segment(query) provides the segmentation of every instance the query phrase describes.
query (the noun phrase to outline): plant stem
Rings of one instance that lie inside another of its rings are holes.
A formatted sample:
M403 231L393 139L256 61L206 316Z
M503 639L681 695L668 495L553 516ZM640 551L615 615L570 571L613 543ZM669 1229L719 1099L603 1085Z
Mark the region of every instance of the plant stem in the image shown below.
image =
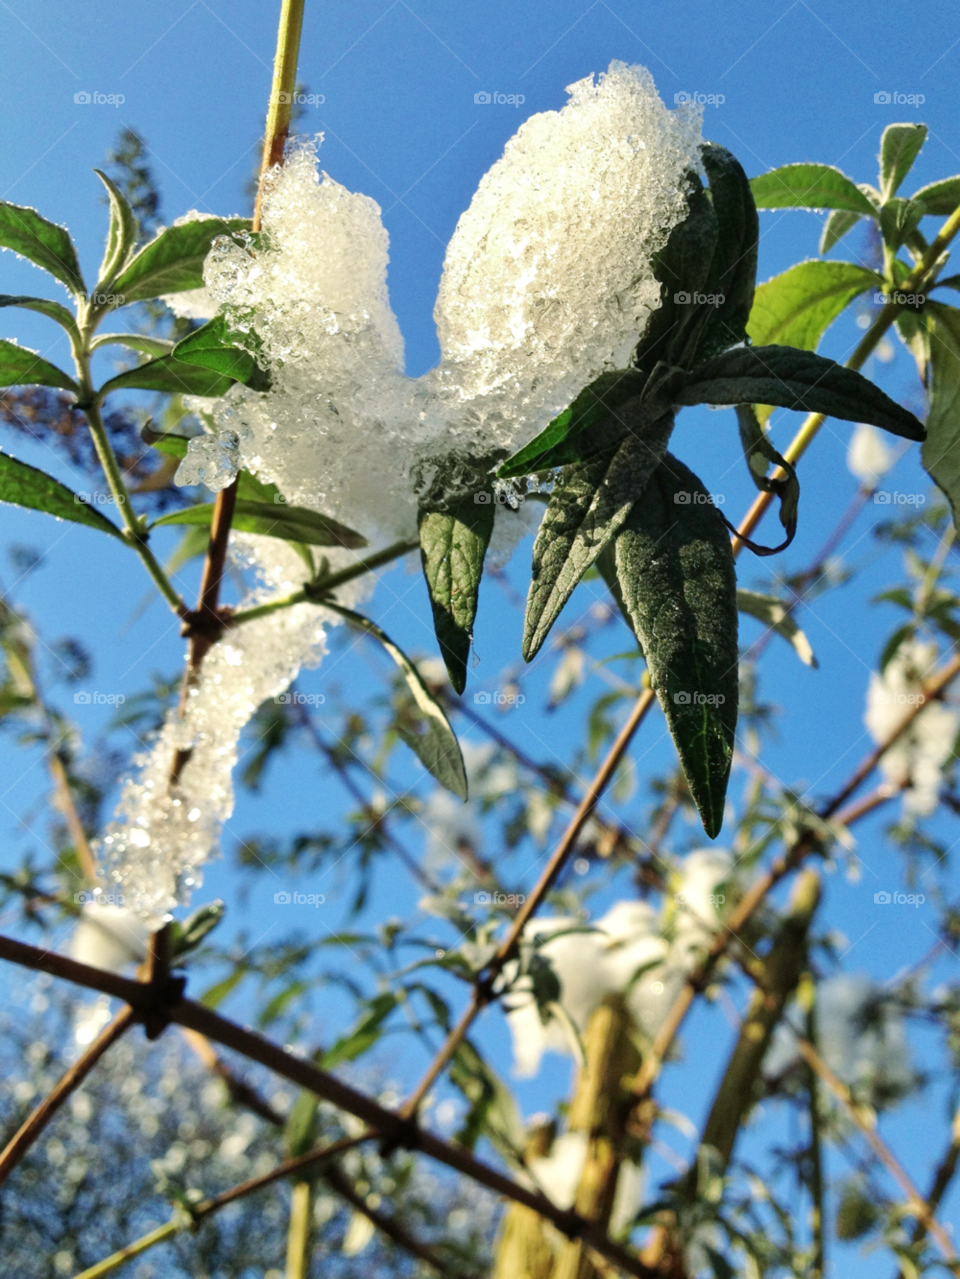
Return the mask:
M818 1075L808 1064L807 1088L810 1126L810 1190L812 1202L813 1254L810 1272L811 1279L823 1279L825 1267L825 1192L823 1172L821 1132L822 1124ZM816 987L811 974L807 974L803 983L803 995L808 1005L806 1012L806 1036L815 1045L819 1040L817 1022Z
M261 222L262 204L266 176L275 165L281 165L291 119L305 0L283 0L282 4L261 165L253 221L253 231L259 231Z
M308 1279L311 1243L312 1184L309 1180L296 1181L292 1186L287 1240L286 1279Z

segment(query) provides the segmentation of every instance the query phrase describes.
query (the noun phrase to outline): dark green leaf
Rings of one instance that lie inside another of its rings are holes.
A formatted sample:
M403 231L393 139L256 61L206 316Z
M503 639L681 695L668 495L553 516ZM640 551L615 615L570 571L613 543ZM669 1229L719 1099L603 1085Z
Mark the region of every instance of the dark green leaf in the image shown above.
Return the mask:
M715 838L722 825L725 793L732 760L738 705L737 595L733 556L727 531L698 477L668 453L616 537L615 562L623 597L647 661L651 682L661 703L693 797L708 835Z
M883 131L880 152L880 185L882 197L885 203L893 196L910 170L925 142L928 132L926 124L895 123L887 126Z
M903 624L894 631L885 644L880 656L878 667L881 676L883 675L887 667L900 650L903 643L915 634L917 627L916 622L912 621Z
M949 499L955 524L960 520L960 309L929 301L923 310L930 340L930 404L927 420L927 438L922 450L922 461L926 470Z
M27 385L45 385L61 388L79 394L79 389L74 381L63 371L44 359L37 353L6 340L0 340L0 386Z
M760 621L787 640L805 665L816 668L818 663L806 635L793 618L786 603L776 597L738 588L737 593L737 609Z
M353 1028L340 1038L324 1053L321 1063L323 1069L330 1070L346 1061L353 1061L370 1050L382 1035L385 1021L397 1004L397 995L386 991L370 1000L364 1013Z
M366 539L360 534L342 524L311 509L237 498L232 527L240 531L276 537L289 541L322 546L342 546L354 549L368 545ZM152 528L168 525L210 525L214 503L191 506L166 514L154 522Z
M534 545L532 577L527 600L522 652L528 662L540 649L552 626L580 579L621 525L663 457L673 428L673 415L668 412L628 435L622 444L588 462L565 468L552 494Z
M949 178L940 180L922 187L914 193L911 199L922 202L928 215L949 217L960 204L960 174Z
M108 345L122 345L153 357L163 357L172 354L175 344L171 341L141 334L115 333L109 333L97 337L91 346L92 351Z
M706 296L718 299L715 304L706 304L709 308L702 334L697 345L697 359L706 359L745 340L747 323L753 303L756 280L759 233L759 221L750 184L742 167L733 155L724 148L712 143L703 146L702 155L710 185L709 189L719 228L719 235L704 290Z
M904 438L921 442L925 437L924 428L914 415L899 405L860 374L812 352L781 346L739 348L726 352L697 369L687 384L676 391L675 402L684 405L704 403L722 405L751 403L770 404L810 413L820 413L846 420L872 424Z
M189 438L172 433L160 433L153 431L148 422L141 430L141 436L145 443L155 448L165 455L181 458L186 456L189 443Z
M79 334L74 316L67 308L56 302L28 296L0 294L0 307L16 306L43 314L59 323L71 336L79 346Z
M254 355L242 345L244 335L230 329L225 317L221 315L214 318L181 340L174 349L174 356L181 361L215 371L260 391L269 390L270 380L268 373L260 367Z
M183 922L175 921L172 927L171 950L173 957L178 958L196 948L203 940L224 919L225 907L222 901L217 900L200 907L189 915Z
M284 1129L284 1147L287 1158L296 1158L307 1153L315 1146L317 1140L318 1126L319 1097L305 1089L297 1097L288 1115Z
M482 1136L486 1136L501 1155L514 1161L524 1145L524 1128L511 1092L468 1039L464 1039L458 1048L450 1067L450 1080L462 1093L469 1103L469 1110L455 1141L471 1151Z
M397 730L434 778L466 802L468 795L467 780L459 744L442 708L426 686L415 666L381 628L370 620L325 598L322 605L346 618L350 623L378 640L401 670L418 711L419 721L417 731L410 731L399 723Z
M692 299L706 292L706 285L719 234L717 213L697 174L689 173L688 216L673 229L665 247L653 260L654 273L661 286L661 306L653 313L632 362L646 374L650 374L660 361L684 367L706 317L703 305L694 304Z
M853 299L870 288L883 288L882 277L851 262L814 260L803 261L760 285L757 289L747 329L751 341L758 346L772 344L790 346L812 351L816 349L824 332Z
M875 206L853 181L836 168L818 163L797 163L783 166L751 180L751 187L757 207L766 209L789 208L840 209L867 216L875 216Z
M116 305L125 305L176 292L203 287L203 266L213 240L220 235L239 235L250 229L249 220L211 218L186 223L163 230L137 253L113 284L112 292L124 299Z
M159 359L148 361L111 379L101 386L98 394L101 399L111 392L122 389L142 389L171 394L186 394L217 397L223 396L233 383L231 378L196 365L184 363L172 356L166 356Z
M456 693L464 691L484 558L493 530L495 511L492 488L488 484L472 493L458 494L446 500L440 495L426 498L420 507L418 521L422 565L430 596L435 630L443 659Z
M0 501L48 513L58 518L85 525L122 539L121 530L81 497L52 477L31 466L0 452Z
M126 198L114 182L102 170L94 170L107 189L110 208L110 220L104 256L100 269L97 290L106 290L117 274L127 263L134 249L138 232L138 225L136 217Z
M860 219L860 215L844 210L831 210L825 222L819 245L819 254L826 254Z
M84 296L86 287L81 274L75 248L67 230L48 221L32 208L0 201L0 248L9 249L38 265L60 280L74 296Z
M497 474L501 478L516 478L586 460L620 442L635 414L626 407L637 400L647 382L647 375L636 370L618 370L603 375L579 394L572 405L551 422L536 438L500 465Z
M782 545L774 548L760 548L745 536L740 539L757 554L774 554L788 547L795 536L800 493L799 482L794 467L774 449L758 418L753 405L741 404L736 406L741 441L750 475L759 491L775 493L780 500L779 518L787 536ZM785 478L767 477L767 469L771 462L785 472Z

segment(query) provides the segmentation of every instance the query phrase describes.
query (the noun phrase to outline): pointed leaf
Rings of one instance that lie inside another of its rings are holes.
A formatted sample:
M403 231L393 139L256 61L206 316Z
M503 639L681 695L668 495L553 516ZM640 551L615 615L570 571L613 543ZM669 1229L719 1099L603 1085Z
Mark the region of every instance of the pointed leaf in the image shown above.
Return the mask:
M48 513L58 518L81 524L110 534L123 540L123 535L120 529L100 513L98 509L84 501L83 497L40 470L0 452L0 501Z
M730 151L715 144L707 144L702 151L703 162L710 181L710 196L718 221L719 235L704 291L707 296L723 300L711 305L697 347L697 359L706 359L745 340L747 323L753 303L756 280L759 232L759 221L750 184L742 167Z
M819 254L824 255L855 225L860 221L860 215L844 210L831 210L825 222L819 245Z
M905 243L909 243L916 232L918 225L925 212L925 207L921 201L908 200L893 196L882 208L879 217L881 232L885 243L889 250L894 253Z
M751 180L751 186L757 207L765 209L788 208L841 209L862 215L874 216L876 212L873 204L854 182L838 169L818 163L797 163L783 166Z
M166 228L140 250L114 282L112 292L123 297L122 306L167 294L203 287L203 266L213 240L220 235L239 235L249 230L251 223L245 219L208 218Z
M390 992L384 992L370 1000L365 1011L353 1028L335 1042L324 1054L320 1064L324 1070L331 1070L346 1061L354 1061L372 1048L382 1035L385 1021L397 1006L397 996Z
M141 334L115 333L109 333L98 336L91 345L92 351L108 345L121 345L153 357L163 357L172 354L175 344L171 341Z
M893 196L910 170L925 142L928 131L926 124L894 123L884 129L881 140L880 157L880 185L884 203Z
M684 405L704 403L722 405L749 403L771 404L808 413L820 413L846 420L872 424L904 438L919 441L925 438L924 428L916 417L898 404L860 374L812 352L781 346L764 346L730 350L701 366L691 375L688 383L675 392L675 402Z
M911 196L911 200L922 201L927 214L936 216L949 217L960 204L960 174L952 177L940 180L920 188Z
M72 312L59 303L45 299L37 298L29 296L0 294L0 307L15 306L42 314L54 320L65 329L78 346L80 340L75 318Z
M800 263L760 285L757 289L747 329L751 341L758 346L777 344L814 351L827 328L854 298L871 288L883 288L882 278L873 272L849 262L813 260Z
M624 601L646 657L651 681L665 713L693 797L708 835L715 838L722 825L725 793L732 761L738 701L737 597L733 555L726 529L697 476L668 453L616 537L615 562Z
M231 330L225 317L221 315L209 321L180 341L174 349L174 356L181 361L215 371L245 384L258 391L269 390L270 378L267 372L260 367L253 353L231 337L240 338L244 336Z
M110 220L104 256L100 269L96 292L107 288L116 275L126 264L134 249L138 232L137 219L127 199L114 182L102 170L93 170L104 184L108 194L110 209Z
M324 598L323 606L344 617L354 626L375 638L381 643L401 670L419 713L419 731L412 732L398 725L398 732L437 781L466 802L468 795L467 779L458 741L441 706L430 692L415 666L381 628L367 618Z
M232 526L235 530L280 538L284 540L322 546L342 546L354 549L368 545L362 535L340 523L311 509L282 504L277 505L237 498ZM162 516L152 524L151 528L172 525L210 525L215 504L210 503L187 507Z
M793 618L787 605L776 597L738 588L737 593L737 604L738 610L758 620L775 631L791 644L801 661L809 667L818 668L818 663L806 635Z
M35 209L0 201L0 248L8 249L40 266L61 281L74 296L84 296L86 287L81 274L75 247L67 230L45 219Z
M7 340L0 340L0 386L29 385L43 385L56 387L79 394L79 389L75 382L64 372L35 352Z
M622 444L591 461L566 468L552 494L534 545L532 577L527 600L522 653L529 662L541 647L560 612L588 568L617 531L663 457L673 428L673 415L668 412L636 432L629 434Z
M501 464L497 472L499 478L516 478L587 460L621 441L633 414L619 411L637 400L647 382L647 374L629 368L604 374L580 393L571 406L556 418L532 441Z
M114 391L124 389L143 389L169 394L189 394L201 396L220 397L233 385L233 379L208 369L182 362L171 355L148 361L109 380L100 387L98 394L100 399Z
M920 455L925 469L949 499L955 524L960 520L960 309L929 301L923 311L930 338L930 404L927 420L927 438Z
M491 488L487 487L472 494L460 494L446 501L436 499L420 507L418 523L422 565L430 596L435 630L451 683L458 694L464 691L484 558L493 530L496 509Z

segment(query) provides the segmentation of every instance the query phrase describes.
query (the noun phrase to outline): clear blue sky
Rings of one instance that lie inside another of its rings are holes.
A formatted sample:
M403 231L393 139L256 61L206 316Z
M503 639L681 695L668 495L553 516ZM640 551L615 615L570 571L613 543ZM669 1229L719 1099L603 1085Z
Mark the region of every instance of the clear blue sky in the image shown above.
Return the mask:
M409 373L418 374L434 364L438 351L431 315L446 242L478 182L526 115L563 105L565 86L618 59L647 65L668 105L681 90L724 98L705 109L705 135L734 151L751 176L781 163L810 159L838 165L859 181L875 181L879 133L889 121L918 119L930 125L930 139L909 180L912 186L960 171L955 89L960 68L960 10L946 2L905 6L888 0L636 4L623 0L487 3L314 3L308 0L299 79L325 102L308 108L299 128L325 134L320 163L337 180L378 200L391 238L390 292L405 337ZM0 82L0 198L31 205L71 229L86 264L99 262L105 218L94 174L123 124L146 136L168 221L192 208L227 214L244 209L243 187L254 165L269 85L278 4L173 0L165 4L0 3L4 74ZM159 604L127 625L146 585L133 558L85 533L67 538L49 520L0 507L0 538L50 550L47 565L17 591L46 637L77 633L98 655L95 683L130 693L143 686L151 670L176 671L182 644ZM867 679L885 632L865 602L899 570L889 558L849 590L835 592L802 619L822 665L807 672L782 645L767 653L764 692L784 709L783 736L768 758L778 776L828 792L868 747L860 722ZM857 944L858 963L883 981L933 941L921 911L878 928L871 893L901 883L893 855L873 849L868 825L859 851L870 868L860 888L833 877L827 916ZM844 461L848 428L832 422L802 466L801 533L781 567L796 569L808 561L855 490ZM734 416L697 409L682 416L674 446L737 516L753 496L738 455ZM321 795L313 765L296 771L293 791L272 784L258 801L242 795L226 841L254 830L291 830L310 823ZM761 280L816 252L821 218L811 213L762 214ZM371 612L410 650L433 651L421 586L398 570ZM477 636L477 684L519 653L520 615L505 618L498 587L487 585ZM0 819L9 847L21 847L20 819L42 780L3 744L0 753L7 776ZM550 743L579 730L585 695L551 721L531 711L515 730L533 753L549 759ZM0 332L65 361L65 342L43 318L0 311ZM900 347L894 362L867 370L892 393L917 395L912 362ZM635 751L641 774L671 759L661 721L650 719ZM43 290L40 273L6 254L0 257L0 291L15 293ZM828 335L825 353L843 359L859 334L847 319ZM914 451L899 467L895 486L905 491L927 491ZM850 539L856 557L871 557L870 522L887 512L870 507ZM874 102L879 90L925 96L922 106L897 106ZM17 442L17 454L70 480L65 467ZM522 106L476 104L481 90L525 96ZM513 561L511 579L525 593L530 544ZM918 1154L935 1146L939 1110L929 1110ZM913 1128L905 1120L890 1127L909 1163ZM745 555L739 572L746 585L771 567ZM77 92L124 97L121 105L74 102ZM215 869L211 890L232 897L230 876ZM369 681L371 666L363 661L344 683ZM776 438L786 442L796 424L785 414ZM371 909L382 914L394 889L387 885ZM533 678L529 692L546 686L546 665ZM235 918L251 927L251 914L238 903ZM323 668L303 686L323 689ZM96 585L94 570L107 574L108 590ZM696 1062L679 1077L696 1082ZM566 1066L550 1077L562 1087Z

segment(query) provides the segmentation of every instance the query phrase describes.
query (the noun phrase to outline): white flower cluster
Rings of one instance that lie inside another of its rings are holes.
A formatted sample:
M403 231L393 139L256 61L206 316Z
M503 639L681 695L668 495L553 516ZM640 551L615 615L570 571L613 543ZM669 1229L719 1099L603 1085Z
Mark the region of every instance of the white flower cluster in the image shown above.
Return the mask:
M536 434L602 371L624 365L660 298L651 260L686 213L685 173L700 168L700 109L666 110L646 70L614 62L606 74L571 85L568 106L529 118L484 179L448 246L435 314L443 357L438 367L417 380L403 373L403 343L386 291L388 240L376 202L318 174L314 144L300 144L267 182L262 220L268 248L254 253L230 240L215 245L205 265L206 291L175 304L193 316L228 307L232 323L254 334L274 382L265 395L236 384L224 398L206 406L215 430L192 441L177 481L220 489L243 467L278 486L288 501L321 510L363 533L375 545L416 535L417 494L444 457L516 449ZM210 652L183 722L171 718L137 778L126 783L117 820L103 843L110 876L155 919L189 896L233 806L230 776L240 731L260 700L284 688L303 664L319 661L330 616L309 605L239 628ZM303 573L280 544L262 538L254 556L277 594L299 584ZM498 505L494 550L501 560L531 526L530 502L519 513ZM182 745L194 750L174 797L166 783L172 751Z
M882 433L872 425L862 423L857 425L848 447L847 460L848 470L867 488L876 488L883 476L894 464L897 456L884 439Z
M591 1015L607 995L626 992L626 1004L640 1031L653 1037L717 925L718 886L729 878L732 865L729 853L713 849L693 852L683 859L660 911L644 901L620 901L592 925L568 917L536 920L526 929L526 939L549 937L540 947L561 983L561 1007L580 1033L584 1032ZM536 1075L544 1051L571 1052L572 1046L563 1021L553 1017L544 1026L528 983L521 980L508 997L508 1020L513 1038L515 1073L522 1078Z
M950 759L960 724L960 717L955 710L938 701L931 701L916 717L910 727L884 755L880 767L887 780L894 785L906 787L903 802L905 812L917 816L929 815L936 808L943 766ZM912 707L923 702L923 683L932 673L937 657L936 645L912 639L903 643L882 674L871 675L864 721L875 742L882 743L899 726Z

